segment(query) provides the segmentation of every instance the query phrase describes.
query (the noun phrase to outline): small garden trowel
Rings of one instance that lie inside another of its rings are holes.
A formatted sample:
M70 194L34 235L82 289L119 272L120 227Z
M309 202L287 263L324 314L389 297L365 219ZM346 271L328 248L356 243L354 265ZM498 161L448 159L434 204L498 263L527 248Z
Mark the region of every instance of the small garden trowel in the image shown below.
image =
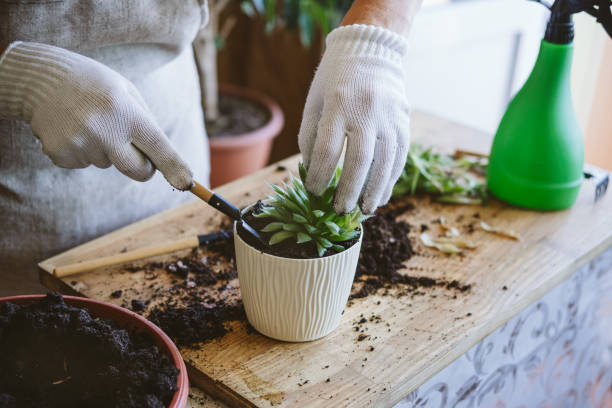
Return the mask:
M257 231L245 222L242 218L240 210L227 201L222 197L211 190L210 190L194 180L194 184L189 191L217 210L228 216L239 224L244 230L247 233L266 247L268 247L268 245Z

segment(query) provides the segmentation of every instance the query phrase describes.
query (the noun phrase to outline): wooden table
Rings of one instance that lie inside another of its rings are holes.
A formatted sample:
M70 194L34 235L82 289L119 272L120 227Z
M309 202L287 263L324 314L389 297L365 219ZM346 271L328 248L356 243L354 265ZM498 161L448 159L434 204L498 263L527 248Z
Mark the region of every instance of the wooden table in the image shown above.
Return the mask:
M464 231L477 219L519 232L523 240L514 242L477 229L469 238L479 246L461 256L448 256L419 244L417 227L411 234L417 254L405 263L407 273L473 284L469 293L456 293L435 287L420 296L385 296L381 293L356 300L346 310L340 327L326 338L309 343L293 344L278 342L248 331L239 323L226 337L203 345L201 350L182 349L183 356L190 367L190 382L232 406L356 406L393 406L445 368L511 319L612 246L612 196L608 194L594 204L594 184L585 182L576 205L566 212L539 213L511 207L493 200L487 207L439 205L426 198L413 199L416 208L401 217L416 227L424 224L433 229L441 216ZM218 228L221 219L202 203L194 201L136 223L49 259L41 263L40 282L53 289L118 303L108 296L114 289L125 288L146 292L148 283L141 274L128 272L124 265L61 279L51 276L53 267L136 248ZM426 114L413 114L413 137L427 144L439 145L450 151L459 148L487 153L491 136ZM276 182L288 176L275 165L223 187L218 191L236 204L245 205L269 193L265 181ZM362 316L378 315L385 324L369 324L367 341L358 341L352 325ZM295 169L298 160L296 156L280 163L286 168ZM161 276L159 285L170 285L169 278ZM159 258L172 260L180 253Z

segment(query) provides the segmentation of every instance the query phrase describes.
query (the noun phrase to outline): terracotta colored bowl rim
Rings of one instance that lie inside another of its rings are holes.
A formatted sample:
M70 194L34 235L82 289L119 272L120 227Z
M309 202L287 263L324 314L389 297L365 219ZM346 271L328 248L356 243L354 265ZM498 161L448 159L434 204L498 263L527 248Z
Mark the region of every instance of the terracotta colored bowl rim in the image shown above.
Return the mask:
M172 357L176 367L180 370L177 380L177 390L168 408L182 408L186 407L189 390L189 385L186 367L179 351L176 346L168 336L157 326L138 314L124 308L108 303L82 297L72 296L63 296L66 303L72 306L89 309L86 307L93 304L103 309L111 310L125 316L127 320L136 320L143 324L151 335L157 340L156 343L161 350ZM18 304L22 304L40 300L47 295L18 295L20 296L0 297L0 304L9 301ZM121 327L121 323L117 324ZM94 317L97 314L93 313Z
M237 135L209 138L209 143L211 148L220 149L234 149L248 146L262 142L262 141L275 138L280 132L284 124L284 117L280 106L272 99L266 95L256 90L227 84L219 84L220 92L227 94L241 97L255 101L265 107L270 112L270 119L261 127L252 131Z

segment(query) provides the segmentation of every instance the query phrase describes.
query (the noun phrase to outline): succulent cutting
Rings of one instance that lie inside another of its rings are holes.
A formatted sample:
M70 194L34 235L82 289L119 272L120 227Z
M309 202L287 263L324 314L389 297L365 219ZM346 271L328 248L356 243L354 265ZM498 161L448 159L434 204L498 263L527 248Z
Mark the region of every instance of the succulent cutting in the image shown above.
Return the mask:
M275 192L265 204L261 212L255 215L258 218L272 218L273 220L260 231L272 233L268 244L274 245L289 239L295 240L296 244L303 244L311 242L316 245L318 255L323 256L328 248L341 253L347 248L339 244L359 237L361 222L367 218L357 207L347 214L340 215L335 212L333 206L333 200L341 172L340 168L336 169L330 184L321 196L317 196L308 192L304 185L306 177L306 170L300 163L299 170L299 178L292 176L289 184L283 183L282 187L278 185L270 185Z
M482 204L487 201L488 195L485 178L487 167L486 159L479 157L464 156L456 158L449 155L434 152L432 146L426 149L417 143L412 143L404 169L393 190L393 196L395 197L422 192L435 195L438 202L461 204Z

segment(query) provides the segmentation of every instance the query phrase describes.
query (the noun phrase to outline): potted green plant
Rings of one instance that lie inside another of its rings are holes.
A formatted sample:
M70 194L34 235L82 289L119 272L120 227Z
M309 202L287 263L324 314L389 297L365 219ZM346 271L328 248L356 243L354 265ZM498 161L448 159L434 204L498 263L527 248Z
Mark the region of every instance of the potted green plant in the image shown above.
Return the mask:
M253 228L257 229L268 243L267 247L252 241L235 225L236 260L243 302L248 319L252 326L266 336L285 341L309 341L325 336L337 327L349 295L358 261L363 232L361 223L366 218L357 207L348 214L338 215L333 208L333 198L340 174L339 168L326 190L320 197L309 193L304 186L306 170L300 165L300 178L292 177L289 185L272 186L275 194L264 202L260 201L244 210L244 218Z
M273 141L283 128L284 117L278 103L259 91L236 86L219 84L217 74L217 51L223 45L223 40L230 33L236 21L236 17L231 15L220 24L220 14L232 3L228 0L209 0L209 22L198 34L193 44L194 52L199 73L203 107L207 131L209 138L211 169L210 180L211 186L217 186L258 170L267 164Z
M343 14L349 7L351 0L320 1L316 0L307 1L291 0L278 1L266 0L242 0L238 3L227 0L209 0L210 22L198 35L193 45L201 81L202 100L209 136L211 155L211 186L219 185L262 168L267 163L274 138L280 133L284 123L284 114L276 101L258 91L234 85L219 84L217 72L217 51L222 48L237 22L239 10L254 20L263 21L267 32L278 30L299 30L301 43L306 47L311 44L316 33L320 31L325 34L338 24ZM304 101L291 101L291 105L300 104ZM234 5L240 3L240 9Z

